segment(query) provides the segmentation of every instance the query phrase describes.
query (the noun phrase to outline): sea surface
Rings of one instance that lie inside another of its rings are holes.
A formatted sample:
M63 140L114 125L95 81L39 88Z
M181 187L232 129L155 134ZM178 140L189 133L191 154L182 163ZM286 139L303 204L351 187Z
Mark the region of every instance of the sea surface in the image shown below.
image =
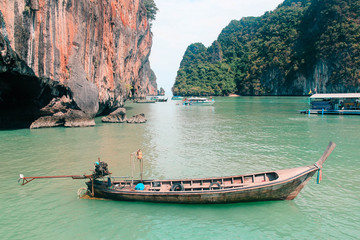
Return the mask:
M104 124L99 117L94 128L70 128L28 129L0 131L0 239L244 239L360 239L360 116L300 115L297 110L308 108L308 99L301 97L217 97L214 106L182 106L180 101L169 101L165 103L145 104L126 103L128 117L143 112L148 120L146 124ZM91 171L98 158L108 163L113 176L131 176L130 154L141 148L144 158L144 178L151 179L182 178L223 176L281 169L313 164L320 158L330 141L334 141L337 146L324 165L322 182L317 185L315 176L294 200L210 205L164 204L81 199L77 197L78 189L85 186L85 180L59 179L38 179L24 186L19 185L17 181L20 172L26 176L83 174Z

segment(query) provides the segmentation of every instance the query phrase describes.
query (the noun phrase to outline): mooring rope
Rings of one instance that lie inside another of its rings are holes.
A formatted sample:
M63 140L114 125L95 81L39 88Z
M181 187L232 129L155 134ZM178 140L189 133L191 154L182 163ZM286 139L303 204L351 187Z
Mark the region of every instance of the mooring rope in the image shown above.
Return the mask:
M322 179L322 169L317 163L313 164L318 168L317 180L317 184L321 184L320 183Z

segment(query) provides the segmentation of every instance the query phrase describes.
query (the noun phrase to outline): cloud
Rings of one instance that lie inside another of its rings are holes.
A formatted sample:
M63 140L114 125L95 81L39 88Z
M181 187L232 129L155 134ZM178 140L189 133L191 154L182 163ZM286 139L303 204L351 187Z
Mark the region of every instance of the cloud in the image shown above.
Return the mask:
M180 62L187 47L190 43L201 42L207 47L217 38L223 28L228 25L230 21L234 19L238 20L243 17L252 16L259 16L268 11L274 10L283 0L187 0L154 0L159 10L152 27L153 37L153 44L150 59L151 66L157 76L158 87L164 87L167 95L172 95L170 90L175 81L176 73L179 67Z

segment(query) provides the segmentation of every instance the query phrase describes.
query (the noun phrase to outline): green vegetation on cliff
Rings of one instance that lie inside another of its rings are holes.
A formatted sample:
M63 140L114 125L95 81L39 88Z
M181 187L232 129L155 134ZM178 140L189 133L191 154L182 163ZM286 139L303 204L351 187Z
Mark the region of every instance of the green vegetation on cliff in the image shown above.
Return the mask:
M173 90L174 94L183 96L190 95L196 96L211 95L226 95L232 92L235 86L233 79L233 74L230 65L221 61L222 55L220 51L219 44L215 41L213 45L207 49L202 43L196 43L189 46L186 51L183 59L180 65L180 68L177 74L177 83Z
M360 75L360 0L285 0L275 11L267 12L262 17L249 17L231 21L228 26L223 29L218 38L208 49L202 43L194 43L187 48L179 68L173 90L173 95L226 95L233 92L244 95L304 95L312 88L330 92L341 91L358 91Z
M147 18L151 21L155 20L157 11L158 11L158 9L154 1L155 0L143 0L145 7L147 11Z

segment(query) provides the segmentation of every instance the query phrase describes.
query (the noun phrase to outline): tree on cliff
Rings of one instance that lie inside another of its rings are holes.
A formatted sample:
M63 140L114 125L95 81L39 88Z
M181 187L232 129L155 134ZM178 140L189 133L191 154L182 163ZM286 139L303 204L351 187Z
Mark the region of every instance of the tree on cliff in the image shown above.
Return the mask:
M158 11L158 9L154 1L155 0L144 0L144 4L146 9L147 9L147 16L150 21L151 21L155 20L157 11Z
M316 87L322 91L334 92L339 91L348 92L359 91L360 67L360 1L340 0L286 0L271 12L266 12L262 17L250 17L231 21L228 26L224 28L216 41L208 49L200 43L190 45L185 53L179 69L173 89L173 95L225 95L232 92L244 95L305 95L311 87Z

